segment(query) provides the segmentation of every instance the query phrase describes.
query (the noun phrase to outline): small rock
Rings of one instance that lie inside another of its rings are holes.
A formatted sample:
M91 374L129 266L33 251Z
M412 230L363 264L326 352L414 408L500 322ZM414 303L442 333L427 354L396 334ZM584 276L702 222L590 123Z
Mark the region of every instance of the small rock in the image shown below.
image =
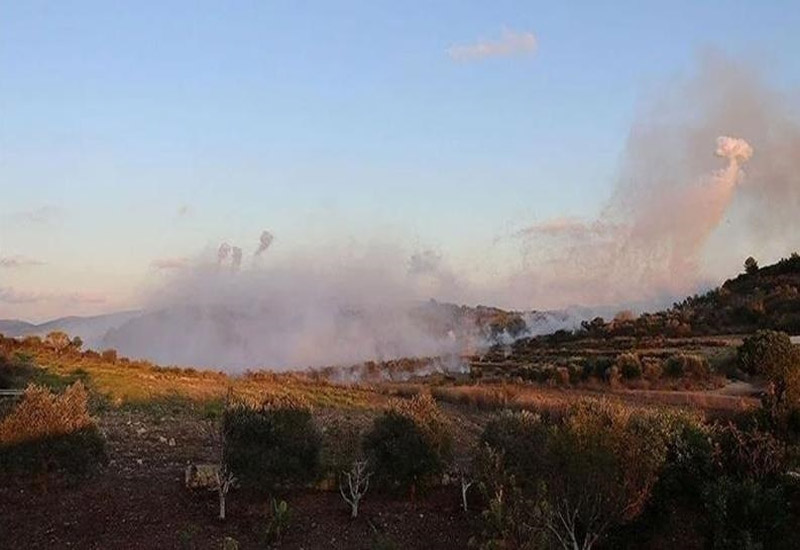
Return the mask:
M167 443L167 438L163 436L159 436L159 442L163 443Z
M137 464L140 466L144 465L143 464L143 459L139 458L140 459L136 459Z
M171 447L175 447L176 443L176 442L174 438L170 438L168 442L168 445Z

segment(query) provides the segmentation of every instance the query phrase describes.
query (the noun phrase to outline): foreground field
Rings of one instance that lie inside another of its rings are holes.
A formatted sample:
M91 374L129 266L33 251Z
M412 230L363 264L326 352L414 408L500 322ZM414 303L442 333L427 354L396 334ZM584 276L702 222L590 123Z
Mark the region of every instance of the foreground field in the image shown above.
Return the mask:
M731 379L731 359L742 340L736 337L685 339L631 342L623 339L577 342L540 341L525 348L494 349L481 355L461 359L470 369L456 373L436 372L414 377L418 360L359 367L363 382L338 384L329 380L343 375L336 370L290 374L252 373L233 377L220 373L162 367L115 357L113 353L82 352L74 346L57 347L35 339L1 341L6 360L5 380L18 388L33 382L58 391L79 380L89 388L90 410L106 443L108 462L90 476L73 479L45 472L32 478L5 476L0 492L0 548L221 548L227 537L237 540L240 548L465 548L470 544L480 547L497 534L487 531L487 511L492 509L491 493L477 487L471 491L469 512L463 510L458 473L449 466L438 481L420 493L395 494L374 490L366 495L359 517L353 520L336 487L337 457L359 446L348 436L365 433L389 406L416 396L431 395L438 405L453 443L451 465L467 464L500 411L532 411L551 418L563 417L579 403L599 403L603 410L618 410L634 419L648 411L686 411L700 418L725 420L759 410L765 385L759 378ZM324 471L335 473L304 487L282 489L271 495L244 487L229 493L226 521L217 520L217 493L202 489L187 489L184 476L188 464L218 463L221 452L220 422L230 395L253 401L291 399L308 403L324 438L322 457ZM705 365L701 378L689 371L678 377L617 376L615 369L628 367L634 354L637 365ZM684 533L672 526L668 535L659 534L646 546L700 548L704 544L691 529ZM290 513L285 531L277 538L265 535L272 518L270 496L286 501ZM606 375L594 375L601 364ZM7 400L3 407L7 412L13 404Z

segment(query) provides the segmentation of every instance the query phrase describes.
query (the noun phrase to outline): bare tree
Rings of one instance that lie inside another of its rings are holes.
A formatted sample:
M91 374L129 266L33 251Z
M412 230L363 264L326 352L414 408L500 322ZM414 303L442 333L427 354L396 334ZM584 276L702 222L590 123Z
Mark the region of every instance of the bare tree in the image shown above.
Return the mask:
M474 464L470 455L456 457L453 463L453 474L457 475L460 481L462 504L462 508L464 512L468 512L468 492L475 482L475 477Z
M222 422L221 421L218 429L219 443L219 466L215 472L214 485L209 489L217 491L219 499L219 520L226 520L226 500L229 490L237 485L237 479L233 472L229 469L226 460L226 439ZM224 404L225 410L229 407L232 396L232 387L229 387Z
M462 507L464 512L468 512L468 501L467 497L468 491L475 481L470 475L463 471L460 474L461 485L462 503Z
M373 475L368 470L368 462L365 460L356 460L353 464L349 472L342 472L339 487L341 496L351 508L351 517L356 518L358 514L359 503L368 490L369 486L369 478ZM347 483L345 488L345 478Z
M226 498L230 488L236 486L237 480L231 471L227 469L226 465L222 464L216 472L215 477L215 485L210 489L217 491L219 498L219 520L226 520Z

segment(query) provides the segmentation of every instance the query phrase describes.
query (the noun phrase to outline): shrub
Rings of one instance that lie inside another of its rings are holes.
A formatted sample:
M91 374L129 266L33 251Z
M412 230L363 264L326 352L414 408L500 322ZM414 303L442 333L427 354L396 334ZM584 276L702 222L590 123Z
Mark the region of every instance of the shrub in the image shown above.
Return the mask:
M443 465L435 450L420 428L413 420L394 411L387 411L376 420L372 428L367 434L364 441L364 451L374 469L375 479L380 486L393 490L406 490L423 485L441 470Z
M105 442L88 414L88 396L81 382L76 382L61 395L54 395L45 388L33 385L27 388L20 402L0 423L0 470L10 472L37 472L43 474L55 470L61 470L69 473L84 474L96 465L106 462Z
M366 435L363 442L364 452L374 472L374 478L377 484L389 490L415 490L431 482L442 470L451 450L451 441L447 424L430 395L422 393L411 400L393 402L387 410L375 420L371 429Z
M760 331L744 340L738 351L738 357L741 368L747 372L766 377L769 382L769 386L762 400L762 408L772 429L784 437L796 440L800 435L800 352L791 342L788 336L784 333L772 331Z
M61 395L55 395L42 386L31 385L26 389L20 402L11 413L0 422L0 444L6 445L53 436L68 434L92 426L92 421L88 411L88 395L82 383L77 381Z
M672 529L663 520L675 511L694 521L694 525L707 548L796 548L797 541L792 539L792 521L782 474L787 465L784 447L772 436L753 427L742 428L730 423L722 426L705 426L698 424L687 424L670 440L666 462L653 492L653 498L644 522L654 529ZM673 530L664 534L672 540Z
M706 358L700 355L688 354L679 353L668 358L665 364L664 373L668 376L674 378L690 377L700 380L706 379L710 377L711 371L709 364Z
M773 378L781 375L795 366L798 361L798 352L786 333L769 330L759 330L754 334L745 338L742 345L738 348L737 353L739 364L742 370L748 374Z
M642 366L638 356L633 353L622 353L617 358L615 364L623 378L628 380L641 378L642 374Z
M653 358L649 358L643 361L642 370L643 376L647 379L651 381L656 381L660 379L663 373L662 363L659 359Z
M505 495L507 509L527 508L527 519L539 522L537 533L550 533L554 538L552 543L567 546L567 541L576 541L575 547L590 548L605 536L610 526L629 520L638 514L647 500L666 456L666 424L659 417L644 413L634 415L626 408L602 402L590 403L577 404L562 420L546 422L528 413L506 414L488 425L482 437L483 442L498 459L508 486L486 495L491 505L497 494ZM485 478L481 486L485 487L489 484Z
M270 491L279 486L291 484L307 484L315 479L319 469L322 436L312 417L311 410L305 403L283 399L271 398L258 405L239 403L229 406L223 413L222 429L224 440L224 452L223 461L244 486Z

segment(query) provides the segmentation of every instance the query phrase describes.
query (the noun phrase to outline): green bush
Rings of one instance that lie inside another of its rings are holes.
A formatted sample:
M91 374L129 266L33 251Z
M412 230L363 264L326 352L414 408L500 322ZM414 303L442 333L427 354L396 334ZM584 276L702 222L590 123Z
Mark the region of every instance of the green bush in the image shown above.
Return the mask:
M664 368L664 374L672 378L690 377L695 379L702 380L709 378L711 374L711 369L707 359L700 355L679 353L668 358L665 363Z
M742 345L737 350L738 361L741 369L748 374L773 378L780 375L786 371L795 367L800 360L798 350L791 342L789 337L786 333L769 330L761 330L745 338Z
M638 356L632 353L623 353L618 356L615 363L622 377L629 380L641 378L642 374L642 366Z
M12 474L32 474L37 475L60 472L72 475L86 475L97 467L107 462L107 457L104 439L96 427L92 425L71 433L51 435L41 439L27 440L17 443L0 445L0 471Z
M483 474L481 481L489 507L486 515L493 523L492 531L505 539L493 542L503 547L527 547L531 537L553 536L549 542L558 547L558 541L576 541L576 547L590 548L607 536L609 528L629 521L638 515L656 481L666 455L666 436L671 424L657 415L643 412L634 414L624 407L605 402L575 404L564 417L546 420L527 412L504 414L488 424L482 436L484 453L490 457L488 475Z
M773 436L754 427L742 428L732 423L720 426L686 425L670 439L666 461L654 490L647 512L631 532L647 533L646 538L673 537L675 527L666 520L677 512L679 517L692 518L694 528L706 548L719 549L750 548L796 548L798 542L792 533L793 520L783 473L787 466L785 449Z
M546 426L539 416L528 411L513 412L504 410L500 415L489 421L485 427L480 440L481 446L490 448L500 453L503 469L509 475L515 476L517 482L523 485L535 475L540 466L537 461L541 458L541 450L545 445L548 436Z
M309 408L303 404L284 402L265 402L260 405L236 404L227 408L223 413L224 462L244 486L270 491L280 486L295 484L306 484L315 480L319 470L322 437Z
M371 429L366 435L363 443L364 451L374 472L374 478L377 484L389 490L408 490L426 485L435 476L442 471L443 461L432 442L426 436L421 427L410 417L389 409L376 419Z

